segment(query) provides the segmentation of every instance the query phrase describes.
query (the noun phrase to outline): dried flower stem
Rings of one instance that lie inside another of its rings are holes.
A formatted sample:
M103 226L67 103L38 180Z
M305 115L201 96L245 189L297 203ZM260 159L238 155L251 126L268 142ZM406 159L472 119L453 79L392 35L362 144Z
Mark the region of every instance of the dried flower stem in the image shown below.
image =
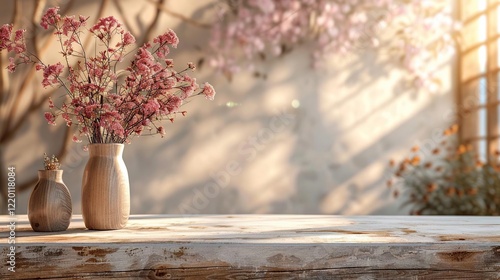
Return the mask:
M44 153L44 166L45 170L59 170L60 168L60 164L56 156L54 155L53 154L51 158L48 157L46 153Z

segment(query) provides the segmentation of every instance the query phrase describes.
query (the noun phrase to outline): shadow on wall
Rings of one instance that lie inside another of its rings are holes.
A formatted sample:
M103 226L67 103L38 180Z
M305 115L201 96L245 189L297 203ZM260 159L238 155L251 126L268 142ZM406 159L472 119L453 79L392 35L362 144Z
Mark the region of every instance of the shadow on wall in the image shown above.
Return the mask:
M333 57L325 60L325 68L312 71L306 45L282 58L256 64L257 70L268 74L266 79L255 78L249 73L238 75L231 82L205 65L192 74L201 82L210 81L217 90L216 100L212 103L199 98L186 105L188 116L177 118L173 124L166 125L166 137L144 137L132 139L132 144L126 146L124 156L130 175L132 213L139 214L167 213L213 214L260 213L331 214L368 214L373 213L396 214L402 211L394 208L385 185L386 163L391 156L413 145L416 139L425 139L432 131L428 119L434 117L436 126L445 125L447 120L440 115L451 103L449 94L417 96L414 92L401 87L402 75L390 61L388 55L369 49L360 49L344 57ZM179 69L191 61L195 62L204 56L201 50L207 46L208 30L163 15L158 26L172 28L180 38L180 46L171 53ZM75 213L80 213L80 187L86 155L78 145L72 145L70 154L63 164L66 168L64 181L72 192ZM193 17L202 18L211 9L203 2L185 4L177 1L167 3L175 11L193 11ZM47 133L44 123L38 131L44 136L39 136L31 126L23 132L23 138L38 139L46 144L48 151L51 144L58 141L56 133ZM153 10L151 5L134 6L135 1L120 2L137 24ZM75 8L88 10L101 1L77 2Z
M166 144L160 144L170 165L159 185L170 189L147 207L143 196L134 197L136 208L155 213L230 213L368 214L373 213L386 214L407 213L402 209L395 209L385 185L387 173L386 163L391 155L413 145L415 139L425 138L435 129L439 130L449 121L441 114L451 103L449 94L419 96L402 86L404 78L386 56L369 49L357 51L346 58L332 58L326 69L315 72L303 65L309 65L306 49L302 48L280 60L257 65L267 74L267 79L253 79L246 75L239 76L230 84L215 73L205 78L214 82L219 93L217 109L205 115L190 116L189 124L173 134ZM276 131L271 128L272 119L284 119L284 130ZM197 180L190 180L190 173L197 164L202 171ZM152 169L150 178L160 178L164 172ZM429 115L436 119L436 128L429 127ZM185 23L181 23L175 30L191 30ZM189 32L193 38L203 38L204 33ZM176 52L181 58L190 49L181 49ZM199 147L200 141L210 143L206 149ZM235 107L224 106L225 101L240 105ZM174 152L170 149L183 149Z
M292 195L280 198L273 203L272 209L278 213L299 213L314 214L318 213L341 214L405 214L409 212L404 208L399 208L400 202L391 204L391 198L384 185L390 172L386 166L390 156L401 149L406 150L416 142L424 142L442 131L442 127L450 122L452 100L448 94L438 94L430 96L417 96L413 90L404 89L402 79L387 80L387 76L394 70L390 61L378 60L375 52L369 50L360 54L353 54L352 61L343 69L329 69L333 74L348 71L346 81L340 81L335 91L323 93L321 83L326 81L319 72L319 83L313 83L309 94L300 95L301 103L307 104L301 109L302 115L298 119L296 135L297 141L289 161L297 166L298 172L295 179L295 190ZM343 87L352 87L354 91L339 98L331 97L336 94L342 95ZM429 118L434 119L433 126L429 126Z

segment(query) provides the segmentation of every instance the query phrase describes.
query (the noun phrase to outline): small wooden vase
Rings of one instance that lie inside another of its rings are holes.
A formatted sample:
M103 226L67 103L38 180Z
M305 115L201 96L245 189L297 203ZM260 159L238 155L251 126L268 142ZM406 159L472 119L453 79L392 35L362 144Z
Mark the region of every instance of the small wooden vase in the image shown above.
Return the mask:
M84 170L82 186L82 214L85 225L88 229L99 230L107 230L120 229L126 226L130 212L130 197L128 172L122 157L124 144L89 144L89 159Z
M72 205L70 192L64 183L62 179L63 170L39 170L38 172L39 180L31 194L28 205L28 217L31 226L34 231L45 232L63 231L67 229L70 223L72 212Z

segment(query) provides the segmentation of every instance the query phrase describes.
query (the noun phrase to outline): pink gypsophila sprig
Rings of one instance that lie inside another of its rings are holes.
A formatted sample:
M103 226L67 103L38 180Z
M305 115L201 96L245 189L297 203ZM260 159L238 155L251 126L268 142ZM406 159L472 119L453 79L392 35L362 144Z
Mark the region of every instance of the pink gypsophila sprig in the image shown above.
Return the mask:
M131 137L147 133L165 135L165 128L159 123L163 120L173 121L178 114L186 115L186 111L179 111L186 99L202 94L208 99L213 100L216 91L207 82L201 89L195 79L187 75L186 71L195 69L195 65L190 62L186 68L178 72L173 69L173 60L167 57L171 47L177 47L179 40L174 31L169 29L137 49L129 66L120 65L129 52L127 48L135 44L135 38L131 33L123 28L121 23L112 16L99 19L89 30L85 26L88 18L83 16L60 16L58 7L48 8L42 17L40 24L44 29L54 28L54 34L61 46L62 63L47 64L34 54L28 51L25 44L24 30L18 30L13 33L12 25L5 25L0 28L0 49L15 53L10 59L9 70L15 72L17 64L33 64L36 70L44 72L41 84L45 87L54 86L61 87L68 98L59 107L49 97L49 107L51 111L43 115L49 124L55 125L59 116L68 126L76 125L80 136L85 136L90 143L120 143L129 142ZM95 49L86 50L80 37L88 31L95 39ZM79 136L74 135L72 141L81 142Z

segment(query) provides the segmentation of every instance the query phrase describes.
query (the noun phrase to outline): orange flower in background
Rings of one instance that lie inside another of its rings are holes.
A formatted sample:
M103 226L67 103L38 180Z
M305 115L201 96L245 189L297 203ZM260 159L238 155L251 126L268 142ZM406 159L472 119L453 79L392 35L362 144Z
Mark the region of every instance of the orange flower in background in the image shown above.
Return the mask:
M396 177L401 177L403 172L406 170L406 165L407 165L406 161L404 161L400 163L398 168L395 174Z
M456 152L459 155L463 154L467 152L467 147L465 145L461 144L458 148Z
M389 166L392 167L394 167L396 164L395 160L393 159L392 158L389 162Z
M467 194L472 196L477 194L478 191L477 188L472 188L468 190L467 193Z
M458 125L454 124L450 126L444 130L444 135L448 136L453 134L457 132L458 130Z
M492 210L487 207L491 204L491 200L495 200L487 190L491 189L493 193L497 194L497 188L500 181L500 149L491 151L491 161L486 161L477 150L475 142L460 142L457 135L440 139L442 145L437 144L430 147L413 146L409 155L397 165L400 178L393 177L394 181L388 182L388 187L393 185L399 188L392 187L392 195L396 198L406 198L405 203L412 205L410 213L415 214L461 215L498 215L498 208ZM445 130L445 135L455 134L459 131L458 125L453 125ZM483 199L486 203L476 203ZM500 199L496 200L500 206Z
M428 184L426 188L427 188L427 192L435 192L433 191L437 190L438 186L436 183L432 183Z
M403 163L401 164L400 165L397 173L401 173L405 171L406 169L406 164Z
M458 124L453 124L450 128L450 129L453 134L458 132L459 127Z
M446 136L448 136L454 134L458 132L458 128L459 128L457 124L455 124L453 125L448 128L444 130L443 134Z
M414 166L418 165L420 162L420 157L416 156L414 156L411 160L411 162L410 163Z

